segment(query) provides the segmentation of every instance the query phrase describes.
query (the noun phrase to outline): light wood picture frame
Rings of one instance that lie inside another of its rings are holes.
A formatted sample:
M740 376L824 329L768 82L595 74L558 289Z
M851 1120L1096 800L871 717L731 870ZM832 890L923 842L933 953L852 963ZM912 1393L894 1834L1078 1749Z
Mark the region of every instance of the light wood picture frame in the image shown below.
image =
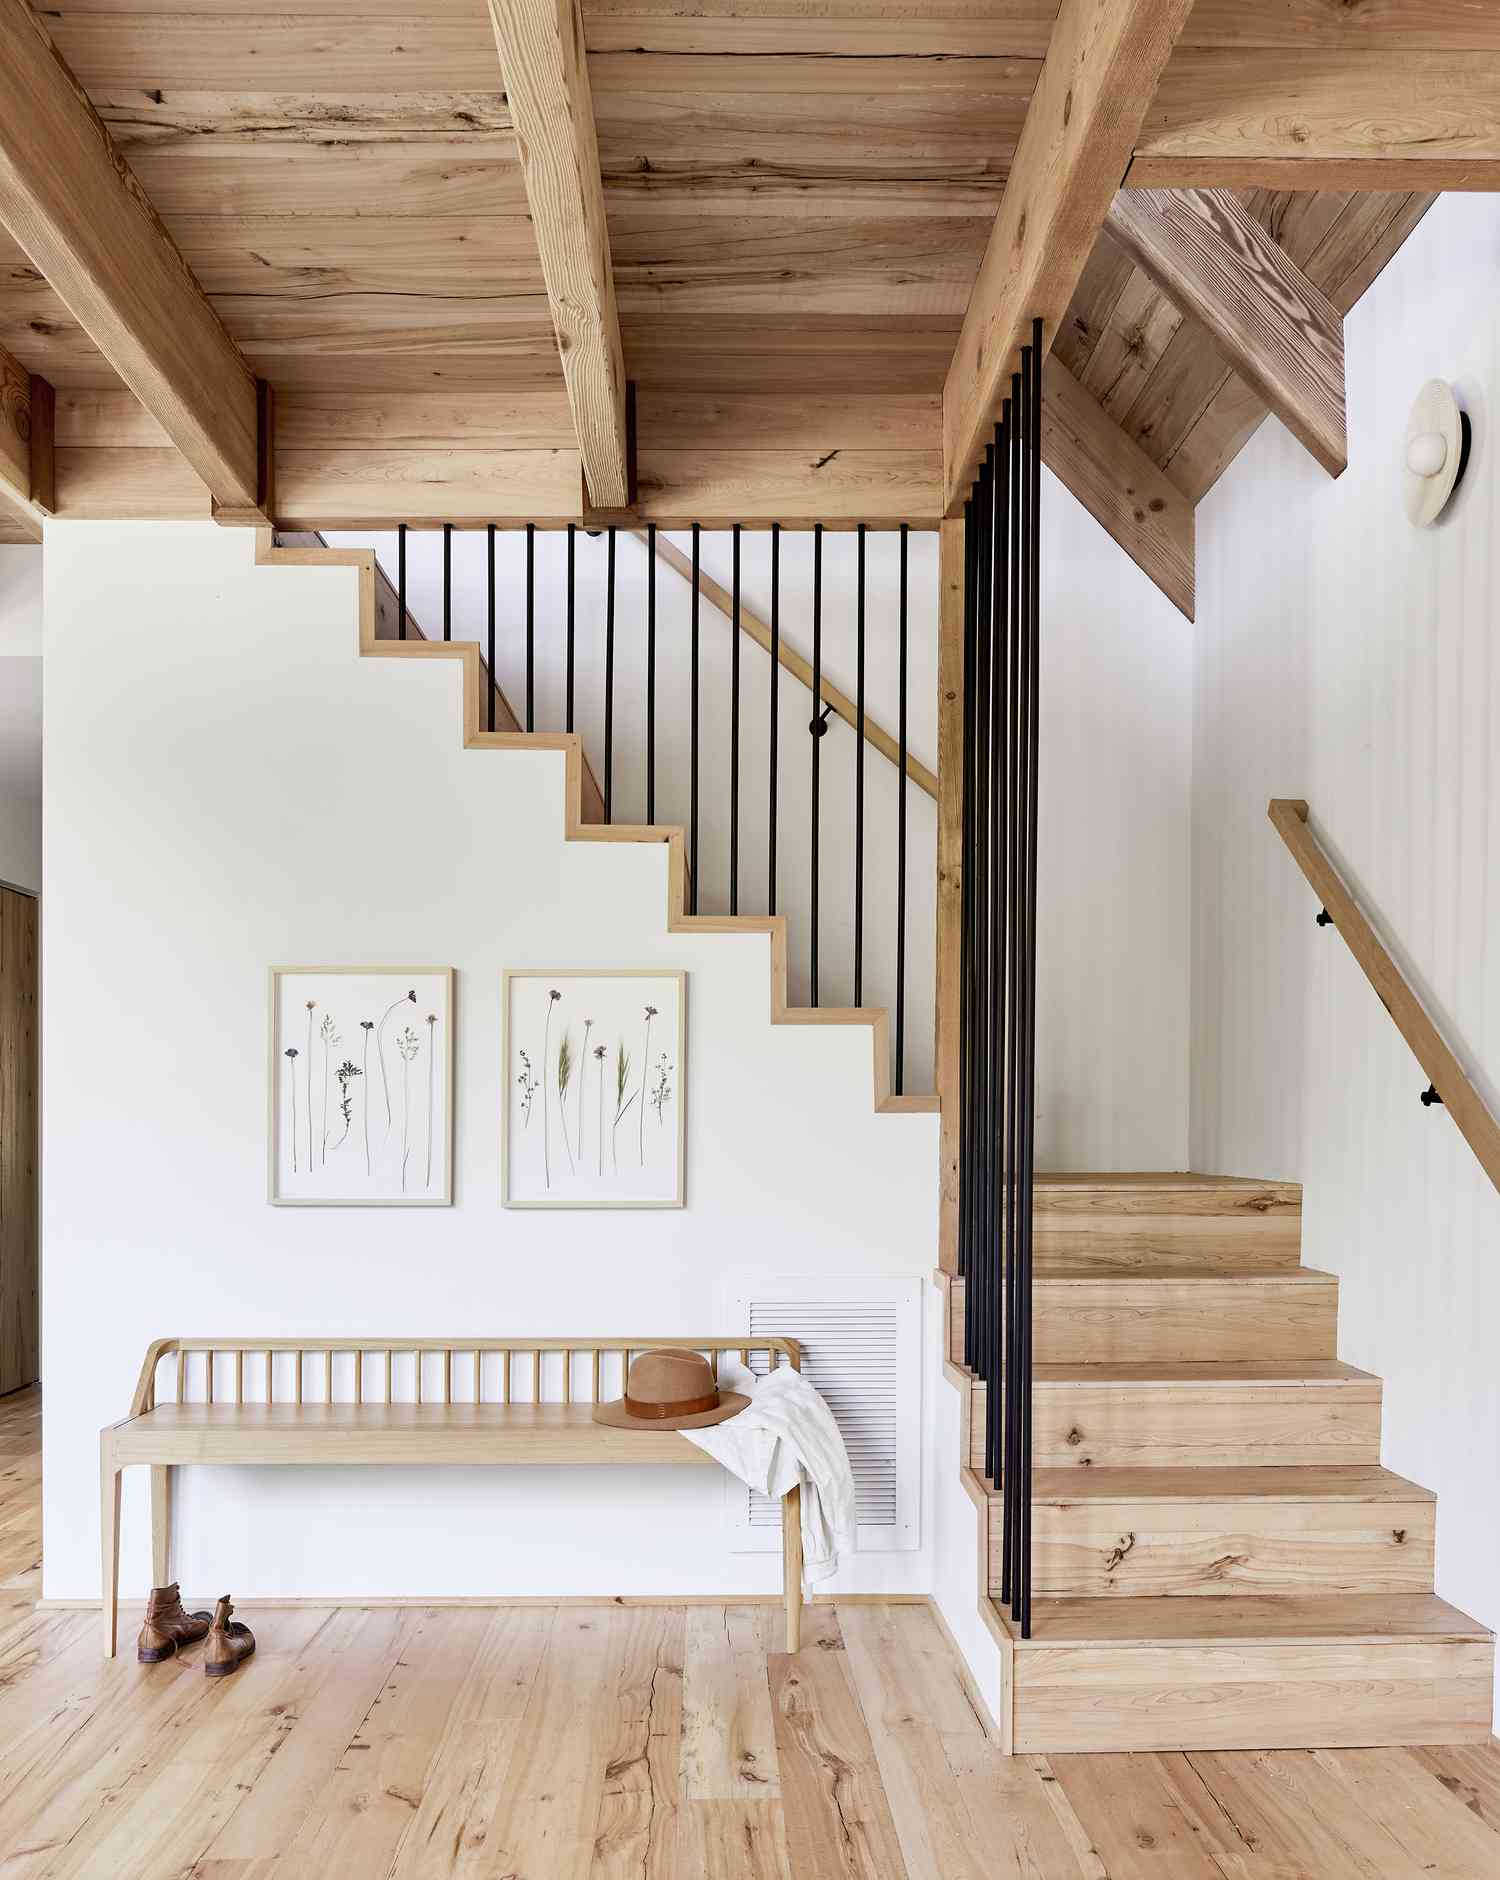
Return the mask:
M269 974L268 1199L275 1206L448 1206L453 1200L455 973L453 967L274 966Z
M502 987L501 1199L506 1208L680 1208L685 1205L687 1058L687 974L681 970L649 969L506 970Z

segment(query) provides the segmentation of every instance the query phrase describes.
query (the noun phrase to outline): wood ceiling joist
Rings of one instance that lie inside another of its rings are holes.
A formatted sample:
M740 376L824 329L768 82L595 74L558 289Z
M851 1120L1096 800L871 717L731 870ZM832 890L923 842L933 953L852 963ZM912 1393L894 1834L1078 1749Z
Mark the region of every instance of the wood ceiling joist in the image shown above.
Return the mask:
M1003 390L1034 316L1042 319L1048 345L1062 319L1124 170L1191 0L1063 0L947 378L944 399L944 497L948 514L961 502L995 417Z
M1251 45L1219 50L1180 47L1168 65L1141 132L1126 180L1128 187L1487 190L1500 189L1500 48L1485 42L1486 27L1475 25L1480 44L1463 49L1430 50L1391 44L1380 50L1268 49Z
M1042 451L1045 464L1164 594L1191 620L1194 616L1194 508L1055 356L1050 354L1043 366Z
M262 500L256 379L221 324L85 94L65 66L26 0L0 0L0 218L126 384L156 418L220 506L233 513L254 511Z
M1197 320L1212 336L1226 359L1327 471L1337 477L1347 465L1343 330L1339 312L1234 197L1223 191L1120 191L1105 222L1109 235L1184 316Z
M575 424L589 499L596 509L622 508L630 500L623 351L616 305L588 66L578 0L489 0L489 9L511 111L519 136L523 174Z

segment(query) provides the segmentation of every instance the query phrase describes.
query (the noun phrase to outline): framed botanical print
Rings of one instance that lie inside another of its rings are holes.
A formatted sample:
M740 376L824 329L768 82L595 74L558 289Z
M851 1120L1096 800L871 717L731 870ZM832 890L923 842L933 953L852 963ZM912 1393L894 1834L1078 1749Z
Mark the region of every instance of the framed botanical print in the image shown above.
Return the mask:
M276 1205L448 1205L452 1199L453 1030L454 976L452 968L280 967L271 972L269 1198Z
M685 1162L686 974L651 970L589 971L508 971L504 976L504 1095L502 1121L502 1201L507 1207L634 1208L683 1206Z

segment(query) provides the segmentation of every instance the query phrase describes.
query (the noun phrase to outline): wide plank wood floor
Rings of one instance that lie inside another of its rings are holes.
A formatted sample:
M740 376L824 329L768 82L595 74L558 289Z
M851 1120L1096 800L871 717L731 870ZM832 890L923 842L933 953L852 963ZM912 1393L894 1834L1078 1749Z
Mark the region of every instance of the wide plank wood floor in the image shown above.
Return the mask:
M1378 1880L1495 1880L1500 1873L1500 1748L1004 1758L985 1737L944 1636L925 1606L836 1605L812 1609L799 1656L777 1651L779 1615L771 1605L243 1609L259 1638L258 1654L235 1678L210 1684L195 1650L155 1668L101 1657L94 1613L35 1610L40 1570L39 1395L31 1390L0 1400L0 1877L11 1880L617 1880Z

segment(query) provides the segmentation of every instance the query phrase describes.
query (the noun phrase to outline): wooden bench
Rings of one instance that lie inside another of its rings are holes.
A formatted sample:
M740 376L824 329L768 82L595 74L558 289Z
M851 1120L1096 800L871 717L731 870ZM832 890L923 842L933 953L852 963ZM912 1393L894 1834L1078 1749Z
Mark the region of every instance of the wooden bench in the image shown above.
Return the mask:
M664 1347L701 1351L717 1369L725 1352L800 1369L800 1347L794 1339L760 1337L752 1341L685 1338L643 1339L159 1339L147 1350L128 1418L101 1431L102 1592L107 1656L117 1649L121 1476L127 1466L150 1467L153 1585L170 1583L173 1471L181 1464L582 1465L718 1465L712 1457L676 1430L624 1430L594 1422L592 1404L620 1395L631 1355ZM802 1558L799 1490L793 1487L782 1507L784 1596L788 1652L800 1647ZM158 1396L159 1373L170 1364L173 1381L164 1401Z

